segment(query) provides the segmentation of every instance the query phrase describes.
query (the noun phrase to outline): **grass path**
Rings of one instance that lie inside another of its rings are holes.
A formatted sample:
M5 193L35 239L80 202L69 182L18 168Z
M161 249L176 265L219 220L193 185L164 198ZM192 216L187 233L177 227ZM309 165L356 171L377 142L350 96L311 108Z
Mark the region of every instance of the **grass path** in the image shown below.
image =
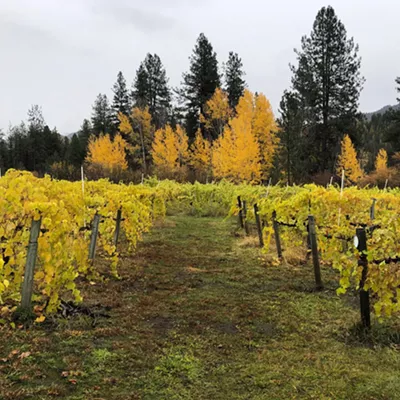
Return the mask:
M0 399L47 399L95 400L110 399L320 399L400 399L400 353L396 347L365 346L353 341L350 328L359 317L356 302L350 297L336 297L334 283L328 279L327 290L320 293L313 293L311 266L267 266L253 242L234 236L235 223L229 220L181 216L169 218L144 239L135 255L122 254L121 280L110 279L101 284L81 283L86 305L101 304L109 308L110 318L99 318L94 327L88 317L76 317L47 324L29 331L0 331Z

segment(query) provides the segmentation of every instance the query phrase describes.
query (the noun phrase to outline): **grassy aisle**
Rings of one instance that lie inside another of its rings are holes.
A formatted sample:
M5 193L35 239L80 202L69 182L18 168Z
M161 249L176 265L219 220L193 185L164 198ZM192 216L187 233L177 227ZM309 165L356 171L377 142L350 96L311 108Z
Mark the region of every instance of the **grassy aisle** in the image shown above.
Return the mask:
M260 251L248 240L234 236L235 222L208 218L172 217L146 237L135 256L123 255L120 281L112 279L100 285L82 284L86 304L91 305L98 303L109 308L110 318L98 318L93 328L91 318L80 316L47 324L30 331L0 331L0 399L72 399L76 400L129 399L400 399L400 354L394 346L378 347L362 345L352 340L350 328L358 318L357 303L350 298L339 298L335 295L333 282L328 283L328 290L313 294L311 267L268 266L260 259Z

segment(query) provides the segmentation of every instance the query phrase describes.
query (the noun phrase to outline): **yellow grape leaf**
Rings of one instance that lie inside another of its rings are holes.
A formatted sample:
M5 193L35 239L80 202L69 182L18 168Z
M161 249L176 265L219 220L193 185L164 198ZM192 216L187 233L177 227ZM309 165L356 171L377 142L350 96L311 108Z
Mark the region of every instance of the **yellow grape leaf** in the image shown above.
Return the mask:
M40 323L44 322L46 318L44 315L40 315L42 316L36 318L35 321L35 322Z
M3 285L6 287L4 288L8 288L8 287L10 283L6 278L3 282Z

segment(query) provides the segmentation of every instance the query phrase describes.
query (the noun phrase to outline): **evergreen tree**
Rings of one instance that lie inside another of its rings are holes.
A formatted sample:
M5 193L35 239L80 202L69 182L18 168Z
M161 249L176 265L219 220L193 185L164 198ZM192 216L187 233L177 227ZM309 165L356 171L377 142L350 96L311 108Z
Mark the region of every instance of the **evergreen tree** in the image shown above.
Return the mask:
M305 128L302 104L297 93L285 91L280 104L280 117L278 121L279 128L278 132L280 141L280 163L286 176L287 182L290 186L294 182L298 182L301 176L304 172L302 167L304 163L303 159L304 155L302 144L306 142L306 137L304 137L304 128Z
M143 109L148 106L152 117L152 121L156 128L160 128L166 124L169 118L171 106L171 93L168 84L168 79L164 68L160 58L157 54L148 54L140 66L135 79L132 95L135 106Z
M112 117L114 126L118 131L119 125L118 113L121 113L127 116L130 114L130 101L126 81L122 72L120 71L117 76L117 80L113 87L112 91L113 91L114 95L112 107Z
M396 89L399 94L400 92L400 77L397 77L396 79L396 83L399 85ZM400 98L397 98L397 101L400 102Z
M149 102L148 90L149 84L149 78L147 70L144 62L142 62L137 70L132 92L131 91L132 102L135 107L142 108L148 106Z
M237 53L230 52L228 61L225 67L225 89L228 95L230 107L234 110L243 94L246 87L246 84L243 78L245 74L243 70L242 71L243 66L241 58L239 57Z
M215 91L220 85L220 76L218 70L218 63L216 54L211 44L202 32L198 39L192 55L190 58L190 68L189 72L184 74L182 83L183 87L179 92L184 102L184 106L186 113L186 126L189 137L194 138L196 131L200 125L199 114L204 114L207 101L212 97Z
M93 127L93 131L94 135L98 137L101 134L113 133L112 116L111 110L107 96L100 93L97 97L93 106L92 117L91 119Z
M167 123L170 112L171 104L171 94L168 85L168 80L166 76L166 72L161 61L161 60L157 54L151 55L149 53L145 60L145 64L149 79L148 81L149 85L149 94L148 94L150 114L152 115L154 125L158 128L165 125Z
M1 174L2 176L5 172L6 168L8 168L8 151L7 144L5 140L4 134L0 129L0 164Z
M315 172L333 168L335 156L334 151L346 126L352 124L357 112L359 95L364 81L360 74L360 59L358 55L358 46L354 44L353 39L348 39L345 27L336 15L332 7L324 7L318 13L310 37L302 37L302 49L296 52L298 59L298 67L291 66L294 75L292 79L293 89L297 91L305 108L305 116L308 124L312 126L310 132L314 136L312 141L314 145L311 151L316 161L314 166ZM337 128L339 123L342 131Z
M25 169L26 167L27 156L28 148L27 129L26 124L22 123L16 126L10 127L7 140L7 146L9 154L9 167L17 169Z
M81 163L85 159L87 151L87 148L90 137L93 133L93 129L91 123L88 119L84 119L79 131L78 132L78 137L80 141L81 153Z
M82 165L84 158L81 156L83 156L82 143L80 139L77 134L74 134L71 139L69 146L68 153L68 163L76 167L78 167Z

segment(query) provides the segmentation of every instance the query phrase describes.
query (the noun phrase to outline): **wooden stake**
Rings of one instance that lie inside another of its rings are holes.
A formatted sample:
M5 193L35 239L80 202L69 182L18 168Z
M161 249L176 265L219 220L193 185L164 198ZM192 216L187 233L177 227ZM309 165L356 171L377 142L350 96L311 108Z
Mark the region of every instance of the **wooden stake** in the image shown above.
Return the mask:
M366 253L367 249L367 245L366 234L365 228L357 228L356 232L357 242L357 248L360 253L360 257L358 263L358 265L362 267L362 277L361 277L359 293L360 297L360 305L361 321L364 328L369 329L371 326L370 308L370 304L369 291L364 289L368 273L368 262Z
M120 208L117 212L116 222L116 226L114 234L113 242L114 246L117 246L119 238L121 221L122 217L122 211Z
M96 247L100 220L100 214L96 213L93 220L91 237L90 241L89 252L89 260L94 260L95 256Z
M241 198L239 195L237 198L239 211L238 215L238 219L240 228L244 228L243 214L242 207L242 203Z
M281 259L282 259L282 251L279 233L279 225L276 219L276 211L273 211L272 218L274 233L277 251L278 258Z
M247 202L245 201L242 202L243 206L243 220L244 228L246 235L249 235L249 228L247 220Z
M256 204L254 204L254 210L257 228L259 239L259 243L261 248L263 248L264 247L263 232L260 218L259 213L258 205Z
M21 308L27 311L32 311L32 306L31 301L33 292L34 272L37 257L38 245L38 240L40 233L41 219L37 220L32 220L30 231L30 235L25 268L23 285L22 285Z
M320 267L318 249L315 222L314 216L310 215L308 216L309 232L309 241L311 248L312 255L313 261L314 271L316 287L317 290L323 290L323 283L322 283Z

